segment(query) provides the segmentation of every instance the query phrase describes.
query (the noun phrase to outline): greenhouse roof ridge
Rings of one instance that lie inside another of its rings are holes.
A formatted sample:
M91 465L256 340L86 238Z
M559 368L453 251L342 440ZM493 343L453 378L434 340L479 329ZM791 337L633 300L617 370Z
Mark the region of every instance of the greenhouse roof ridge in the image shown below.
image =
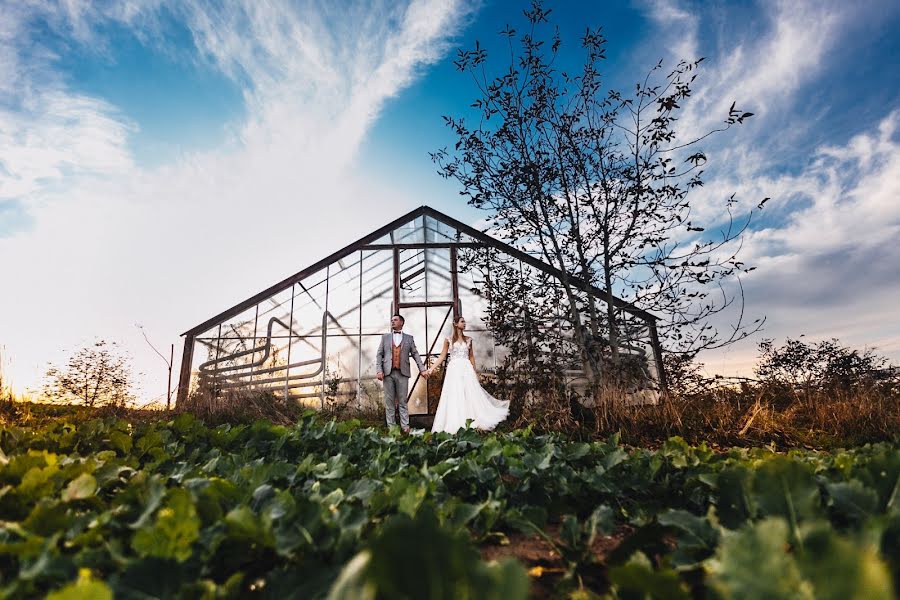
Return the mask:
M266 298L283 290L329 265L357 251L399 227L422 216L427 216L452 227L485 244L491 246L559 279L563 273L558 269L514 247L426 205L422 205L414 210L394 220L380 228L298 272L194 327L183 333L182 336L194 336L258 303ZM613 304L631 314L653 321L658 320L656 316L613 295ZM605 300L608 295L605 290L575 277L569 276L569 280L581 289Z

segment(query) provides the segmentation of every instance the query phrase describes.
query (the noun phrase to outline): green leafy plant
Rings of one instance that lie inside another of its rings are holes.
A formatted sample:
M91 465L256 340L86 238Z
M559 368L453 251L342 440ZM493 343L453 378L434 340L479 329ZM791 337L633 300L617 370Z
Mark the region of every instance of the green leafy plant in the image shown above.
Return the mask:
M888 442L832 452L793 451L784 455L765 449L714 451L674 437L656 450L622 447L617 436L591 443L528 430L488 435L470 429L454 435L403 436L353 421L337 422L308 411L289 427L263 422L209 426L187 414L159 422L130 422L115 418L96 419L74 426L61 419L36 428L0 427L0 595L12 598L91 593L130 597L362 598L367 597L517 597L559 594L682 598L710 593L725 597L828 597L892 597L900 569L900 449ZM828 588L829 573L839 573L849 584Z

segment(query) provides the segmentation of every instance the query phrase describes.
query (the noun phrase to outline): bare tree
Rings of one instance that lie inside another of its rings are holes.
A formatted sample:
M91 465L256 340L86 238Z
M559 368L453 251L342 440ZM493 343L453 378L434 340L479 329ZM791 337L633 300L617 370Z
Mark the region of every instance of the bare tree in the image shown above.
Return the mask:
M174 357L174 344L170 344L170 355L168 359L153 345L146 333L142 324L135 323L135 326L142 331L141 332L146 342L157 355L163 360L167 367L167 381L166 404L166 409L168 412L171 408L172 382L172 376Z
M753 269L738 260L740 241L753 211L737 224L733 217L734 196L723 200L721 217L712 236L693 216L689 191L703 185L702 174L707 157L697 145L752 116L731 106L721 126L686 141L674 129L684 102L689 97L702 59L680 63L666 75L659 62L628 94L603 90L601 71L606 41L599 29L588 29L580 41L585 57L578 73L570 74L555 67L562 41L557 30L546 40L538 35L547 27L550 11L537 1L525 13L527 31L521 34L508 26L501 33L509 49L509 64L495 78L487 74L487 52L477 41L474 50L459 50L456 67L471 76L479 95L471 106L480 114L474 126L464 118L444 117L458 140L453 151L443 149L432 154L442 176L458 180L470 205L489 211L491 232L520 248L537 254L564 274L557 285L567 310L565 321L580 355L584 371L596 384L616 378L623 368L620 352L626 323L613 295L660 316L659 331L667 350L690 355L737 341L760 328L760 319L745 327L739 275ZM711 324L711 318L731 306L737 310L729 331L723 334ZM583 291L582 281L605 289L605 308ZM541 321L550 317L538 307L529 317ZM514 297L510 291L494 287L493 297ZM559 304L542 302L543 307L555 311ZM502 324L503 314L491 320ZM737 291L727 291L734 281Z
M77 403L88 407L111 406L123 406L133 399L132 390L132 376L129 358L120 352L116 343L100 339L90 346L81 348L72 355L64 367L50 366L46 373L46 379L43 390L44 395L55 401Z
M797 339L787 338L781 347L775 347L773 339L765 339L758 344L761 355L755 371L760 380L790 389L795 393L811 397L814 390L824 390L832 392L856 390L869 386L896 386L898 380L887 358L877 355L871 348L860 351L844 346L837 338L810 343Z

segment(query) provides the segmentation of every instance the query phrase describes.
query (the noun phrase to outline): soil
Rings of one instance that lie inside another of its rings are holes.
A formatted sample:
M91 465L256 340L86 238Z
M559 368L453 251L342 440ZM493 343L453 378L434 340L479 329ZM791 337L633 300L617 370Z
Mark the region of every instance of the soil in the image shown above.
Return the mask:
M494 539L481 545L480 550L482 558L486 561L501 560L509 557L517 559L528 569L531 583L530 596L534 598L550 598L560 580L565 576L567 566L554 546L560 544L559 525L549 525L545 531L553 541L553 545L541 536L514 532L509 534L499 543ZM605 574L606 559L609 555L631 531L631 527L623 526L611 535L597 535L591 547L596 561L594 567L584 570L580 574L583 583L592 590L605 589L607 585Z

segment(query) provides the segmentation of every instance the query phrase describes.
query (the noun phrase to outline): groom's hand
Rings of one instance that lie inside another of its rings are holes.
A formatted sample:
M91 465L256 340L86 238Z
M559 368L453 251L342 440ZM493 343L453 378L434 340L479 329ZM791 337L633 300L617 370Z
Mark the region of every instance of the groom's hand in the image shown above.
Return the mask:
M429 372L426 370L424 370L420 372L423 377L427 379L429 376Z
M379 371L376 375L376 379L379 381L383 381L384 377L384 374L380 372Z

